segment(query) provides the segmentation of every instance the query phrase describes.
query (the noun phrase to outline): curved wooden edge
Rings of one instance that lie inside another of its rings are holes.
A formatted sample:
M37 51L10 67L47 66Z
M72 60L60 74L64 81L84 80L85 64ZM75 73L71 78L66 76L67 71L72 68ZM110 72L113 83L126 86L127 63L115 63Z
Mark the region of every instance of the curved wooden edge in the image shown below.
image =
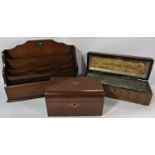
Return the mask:
M52 39L43 39L33 40L34 39L26 41L25 42L18 45L12 48L6 50L14 50L21 47L21 46L25 46L30 43L33 42L39 42L50 41L57 44L60 44L68 46L75 46L73 45L69 45L62 42L59 42Z

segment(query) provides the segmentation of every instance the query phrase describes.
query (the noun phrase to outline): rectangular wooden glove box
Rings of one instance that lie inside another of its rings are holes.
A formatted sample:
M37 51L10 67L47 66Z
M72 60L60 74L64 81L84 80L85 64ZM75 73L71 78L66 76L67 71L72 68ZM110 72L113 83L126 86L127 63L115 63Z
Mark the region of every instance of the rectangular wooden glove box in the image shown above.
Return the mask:
M45 94L48 116L84 116L91 115L89 116L96 115L102 115L103 106L104 98L104 92L103 88L101 84L101 78L91 77L54 77L55 78L52 78L47 87Z
M102 79L102 84L104 88L106 96L109 97L116 99L123 100L140 104L145 105L149 105L153 94L149 84L147 80L148 80L151 72L154 60L151 58L141 57L122 55L111 54L105 53L89 52L87 56L87 76L94 76L101 77Z

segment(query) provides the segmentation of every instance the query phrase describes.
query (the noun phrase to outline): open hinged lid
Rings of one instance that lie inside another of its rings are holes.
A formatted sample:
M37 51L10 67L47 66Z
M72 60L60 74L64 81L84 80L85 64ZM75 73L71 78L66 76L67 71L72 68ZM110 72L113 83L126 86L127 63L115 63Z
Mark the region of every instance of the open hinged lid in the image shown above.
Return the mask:
M57 97L91 97L104 96L104 91L101 84L101 78L97 77L54 77L53 79L52 77L46 89L45 94L46 96Z
M92 72L104 73L105 74L122 76L135 78L136 79L148 80L151 72L154 60L152 58L142 57L133 56L121 55L111 54L105 53L89 52L87 56L87 71Z

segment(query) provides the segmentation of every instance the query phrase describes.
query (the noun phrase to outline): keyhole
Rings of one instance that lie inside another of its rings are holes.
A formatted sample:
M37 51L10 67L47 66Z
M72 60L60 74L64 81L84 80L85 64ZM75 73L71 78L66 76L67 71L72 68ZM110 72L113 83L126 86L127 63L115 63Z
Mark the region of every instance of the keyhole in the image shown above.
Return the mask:
M70 106L75 109L79 107L80 105L76 103L71 103Z

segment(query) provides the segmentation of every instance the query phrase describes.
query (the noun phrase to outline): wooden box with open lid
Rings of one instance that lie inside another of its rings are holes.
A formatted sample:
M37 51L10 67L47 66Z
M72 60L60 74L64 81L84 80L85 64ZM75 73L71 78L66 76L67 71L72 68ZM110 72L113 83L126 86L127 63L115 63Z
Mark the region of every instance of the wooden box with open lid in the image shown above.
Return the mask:
M123 100L140 104L145 105L149 105L151 101L151 99L153 95L151 88L148 82L149 77L151 72L154 61L152 58L142 57L133 56L121 55L111 54L105 53L89 52L87 56L87 76L98 76L102 77L102 84L104 88L106 97L109 97L121 100Z

